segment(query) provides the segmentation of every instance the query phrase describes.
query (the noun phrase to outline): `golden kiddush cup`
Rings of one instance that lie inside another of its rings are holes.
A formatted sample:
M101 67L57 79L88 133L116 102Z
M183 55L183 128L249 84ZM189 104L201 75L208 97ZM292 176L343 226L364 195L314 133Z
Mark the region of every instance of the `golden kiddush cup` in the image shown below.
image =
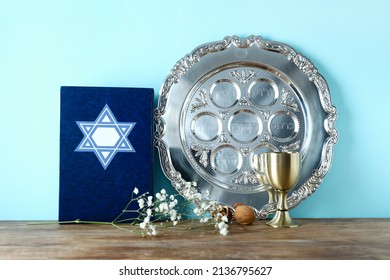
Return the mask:
M295 185L297 183L300 176L301 166L301 158L299 152L268 152L257 158L258 163L255 165L264 166L264 174L269 184L276 190L278 199L277 204L277 209L274 218L265 224L276 228L283 227L287 228L292 227L297 227L300 225L293 221L288 212L287 197L288 193Z

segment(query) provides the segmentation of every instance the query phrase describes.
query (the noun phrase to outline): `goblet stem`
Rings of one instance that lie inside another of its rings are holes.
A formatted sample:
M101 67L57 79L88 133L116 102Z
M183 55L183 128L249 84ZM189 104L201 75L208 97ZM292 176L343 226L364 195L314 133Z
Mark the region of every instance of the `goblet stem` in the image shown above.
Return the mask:
M277 210L283 211L287 211L288 209L287 200L287 196L289 191L283 190L276 190L278 198L277 206Z
M289 214L288 209L287 200L288 190L277 190L278 198L277 209L274 218L270 221L266 223L268 225L277 228L283 227L286 228L296 227L301 226L293 220L292 219Z

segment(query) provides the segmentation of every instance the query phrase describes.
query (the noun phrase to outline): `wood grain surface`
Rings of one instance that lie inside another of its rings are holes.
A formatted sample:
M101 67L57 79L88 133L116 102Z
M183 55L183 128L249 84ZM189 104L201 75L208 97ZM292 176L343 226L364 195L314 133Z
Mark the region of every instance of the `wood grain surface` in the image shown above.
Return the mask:
M187 260L192 259L204 260L211 259L219 260L224 259L271 259L281 260L290 259L305 260L350 259L354 260L383 259L390 259L390 219L298 219L302 226L292 229L276 229L266 226L264 221L257 221L251 225L245 226L234 223L229 226L230 233L225 237L214 231L213 225L206 226L196 221L184 221L176 227L171 228L161 225L158 229L158 235L143 237L138 234L119 229L111 225L72 224L60 225L56 223L33 225L29 222L17 221L0 221L0 259L22 259L26 260L35 259L43 260L48 259L140 259L183 259Z

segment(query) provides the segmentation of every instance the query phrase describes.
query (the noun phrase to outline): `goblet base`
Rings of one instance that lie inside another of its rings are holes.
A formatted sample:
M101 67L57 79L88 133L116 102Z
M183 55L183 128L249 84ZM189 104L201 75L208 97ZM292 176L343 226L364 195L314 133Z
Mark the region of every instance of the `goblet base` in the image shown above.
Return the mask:
M276 228L290 228L299 227L300 225L291 218L289 214L288 210L277 210L273 219L266 223L269 226Z

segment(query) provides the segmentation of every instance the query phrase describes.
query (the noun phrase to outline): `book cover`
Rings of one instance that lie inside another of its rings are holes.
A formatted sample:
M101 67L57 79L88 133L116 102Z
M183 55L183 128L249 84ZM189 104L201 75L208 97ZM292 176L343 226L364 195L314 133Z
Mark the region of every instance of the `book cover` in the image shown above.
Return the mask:
M77 219L87 221L102 221L111 222L125 209L135 187L139 189L140 194L148 192L152 195L153 183L153 89L147 88L80 87L65 86L61 88L60 143L60 180L59 203L59 221L72 221Z

